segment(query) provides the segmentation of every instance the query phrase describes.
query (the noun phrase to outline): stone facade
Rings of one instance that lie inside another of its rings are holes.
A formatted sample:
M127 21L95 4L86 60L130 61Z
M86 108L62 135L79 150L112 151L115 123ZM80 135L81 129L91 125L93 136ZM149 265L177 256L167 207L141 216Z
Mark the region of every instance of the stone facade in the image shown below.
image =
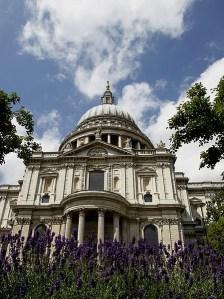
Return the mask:
M26 236L30 229L48 228L56 233L69 237L75 232L81 245L89 235L97 240L113 239L131 241L133 237L138 238L145 238L153 243L161 241L172 246L176 240L187 241L202 233L203 225L202 219L205 213L204 205L211 195L222 186L222 182L212 183L190 183L183 173L174 173L175 156L161 143L155 148L148 137L141 132L130 115L123 111L113 103L113 97L108 85L100 105L91 109L83 116L75 129L65 138L57 152L34 152L30 162L26 169L23 181L18 186L6 185L0 185L0 221L1 233L22 230L22 234Z

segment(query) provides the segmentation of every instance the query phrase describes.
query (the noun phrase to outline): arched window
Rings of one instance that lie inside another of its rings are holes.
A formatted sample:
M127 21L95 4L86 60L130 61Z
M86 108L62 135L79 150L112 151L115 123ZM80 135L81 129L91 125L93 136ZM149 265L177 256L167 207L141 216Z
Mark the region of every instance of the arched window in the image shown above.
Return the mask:
M103 191L104 189L104 171L98 170L93 171L89 172L89 190L98 191Z
M146 226L144 230L144 238L147 243L152 246L157 246L158 244L158 233L157 229L154 225L150 224Z
M152 202L152 195L148 192L144 194L144 202Z
M47 231L47 228L45 224L39 224L36 228L34 233L36 237L41 238L45 236Z

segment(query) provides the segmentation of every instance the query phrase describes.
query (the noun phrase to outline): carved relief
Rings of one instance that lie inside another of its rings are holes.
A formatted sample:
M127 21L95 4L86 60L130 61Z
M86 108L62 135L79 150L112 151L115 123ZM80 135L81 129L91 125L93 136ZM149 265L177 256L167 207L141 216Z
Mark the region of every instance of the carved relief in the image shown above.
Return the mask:
M63 219L64 221L63 217L50 217L48 218L42 218L40 219L40 223L48 225L55 224L59 224L63 223Z
M165 144L161 139L158 145L157 143L157 147L160 148L165 148Z
M96 147L88 151L87 156L94 157L104 157L108 155L108 153L104 148L100 147Z
M25 217L16 217L15 220L16 220L16 224L20 225L27 224L31 224L32 220L31 222L31 218Z
M72 147L71 143L67 143L65 147L63 148L63 152L66 152L71 150L72 148Z
M154 224L159 226L168 225L176 225L180 224L180 221L182 221L178 218L148 218L148 219L143 221L142 223L141 221L141 228L143 228L147 225L150 224Z

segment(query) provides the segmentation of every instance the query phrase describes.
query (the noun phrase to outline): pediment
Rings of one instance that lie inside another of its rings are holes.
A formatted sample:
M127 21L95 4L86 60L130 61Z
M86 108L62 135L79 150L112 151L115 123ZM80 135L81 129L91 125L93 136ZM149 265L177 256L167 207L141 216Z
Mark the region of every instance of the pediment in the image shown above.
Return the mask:
M133 154L127 150L118 147L107 143L102 141L94 141L92 142L67 152L62 155L67 156L71 156L90 157L104 157L118 155L127 155L129 156Z
M138 174L145 175L156 175L156 170L152 167L139 167L141 168L137 168L136 171Z
M191 204L196 205L202 204L202 200L201 199L196 197L194 197L190 198L190 200Z

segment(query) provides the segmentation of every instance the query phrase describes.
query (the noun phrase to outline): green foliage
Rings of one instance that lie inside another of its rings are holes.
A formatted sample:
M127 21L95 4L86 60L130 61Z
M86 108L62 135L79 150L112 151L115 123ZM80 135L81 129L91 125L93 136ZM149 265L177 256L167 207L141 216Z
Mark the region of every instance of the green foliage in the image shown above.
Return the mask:
M196 142L198 141L200 146L205 144L214 139L214 145L210 146L206 151L201 152L201 162L200 167L214 168L217 162L224 158L224 77L222 77L217 87L214 89L215 95L213 103L207 93L206 89L201 83L197 83L187 91L187 98L190 99L177 107L177 112L168 122L170 129L174 129L175 131L171 138L171 149L176 152L183 144L187 144L193 141Z
M218 221L221 217L224 217L224 189L222 189L222 190L218 192L213 196L211 198L206 204L207 213L206 220L206 221L209 225L209 223Z
M31 113L23 107L16 110L14 106L20 102L20 97L15 93L8 94L1 90L0 91L0 164L3 164L5 161L5 157L8 153L15 152L19 158L23 159L26 164L30 158L33 151L37 150L41 147L38 143L34 142L33 133L34 126L33 117ZM15 121L21 126L23 127L25 131L23 135L19 135L16 129Z
M209 224L207 230L208 237L209 243L212 247L215 250L220 253L224 254L224 217L221 217L216 221Z
M46 235L41 237L36 234L30 234L26 240L21 236L21 232L15 235L1 236L0 241L0 299L64 299L97 299L190 299L197 298L202 299L207 298L224 299L224 257L199 241L182 247L181 242L175 243L173 251L162 244L157 247L153 247L141 240L127 244L114 241L109 241L97 247L95 242L88 240L85 244L79 245L74 237L66 239L47 230Z
M216 193L206 204L207 212L206 221L208 225L207 228L207 232L209 244L211 245L213 249L223 254L224 252L224 189L222 189L222 190Z

